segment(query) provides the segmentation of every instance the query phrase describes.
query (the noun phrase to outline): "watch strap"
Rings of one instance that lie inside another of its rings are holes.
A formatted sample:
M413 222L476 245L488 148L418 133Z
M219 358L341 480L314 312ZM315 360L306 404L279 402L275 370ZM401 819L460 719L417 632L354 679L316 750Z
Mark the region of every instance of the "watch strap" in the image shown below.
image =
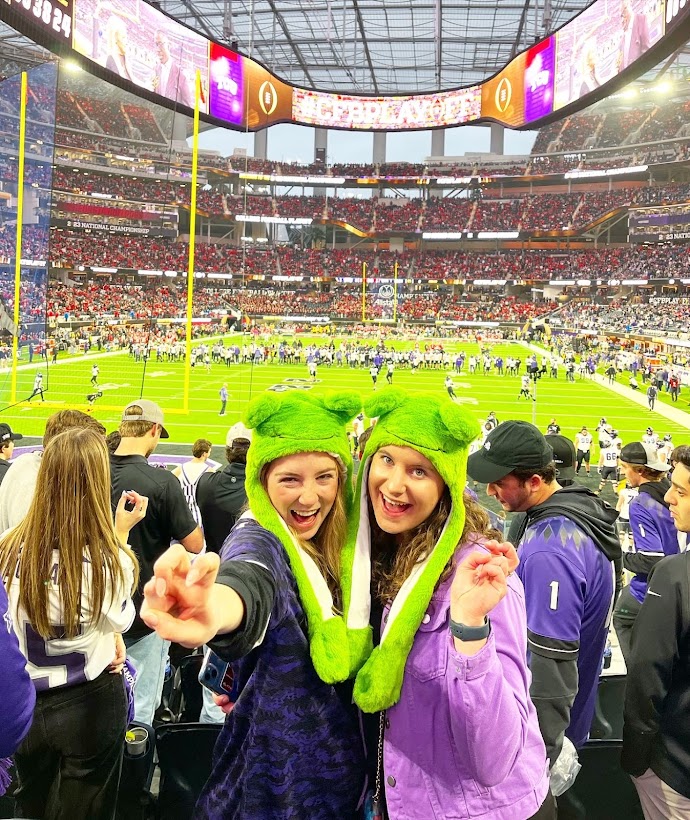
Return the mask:
M491 630L491 625L489 619L485 617L485 623L480 626L468 626L450 619L450 631L453 636L459 640L467 642L481 640L488 638Z

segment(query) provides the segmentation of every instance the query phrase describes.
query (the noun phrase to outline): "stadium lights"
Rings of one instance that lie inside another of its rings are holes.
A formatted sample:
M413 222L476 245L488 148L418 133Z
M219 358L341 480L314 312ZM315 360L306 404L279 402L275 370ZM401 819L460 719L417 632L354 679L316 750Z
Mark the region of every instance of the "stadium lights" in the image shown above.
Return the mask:
M479 231L477 234L477 239L518 239L520 234L519 231L499 231L495 232L489 231Z
M234 221L250 223L275 224L292 225L310 225L314 222L312 218L300 217L272 217L257 215L237 214Z
M447 185L468 184L472 181L473 177L469 176L455 177L440 177L442 176L436 178L436 183L439 185Z
M661 94L665 94L670 92L673 87L671 82L667 81L664 81L659 83L654 86L654 91Z
M463 234L460 232L423 232L422 238L426 240L457 240L463 238Z
M638 96L639 92L637 88L629 87L623 91L621 96L627 99L632 99Z
M615 176L625 174L640 173L648 170L648 165L641 165L637 166L632 166L624 168L597 169L589 170L575 170L569 171L564 174L565 179L591 178L598 177Z
M78 73L83 70L81 66L77 63L73 61L69 60L64 60L62 66L69 72L74 73Z

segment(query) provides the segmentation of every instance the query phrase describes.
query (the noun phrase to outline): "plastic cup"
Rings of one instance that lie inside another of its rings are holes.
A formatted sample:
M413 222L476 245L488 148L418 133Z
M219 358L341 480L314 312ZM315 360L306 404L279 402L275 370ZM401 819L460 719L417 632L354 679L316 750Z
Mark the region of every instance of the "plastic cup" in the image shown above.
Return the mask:
M138 757L143 755L146 751L149 733L145 728L139 727L133 727L126 732L125 738L127 755L131 757Z

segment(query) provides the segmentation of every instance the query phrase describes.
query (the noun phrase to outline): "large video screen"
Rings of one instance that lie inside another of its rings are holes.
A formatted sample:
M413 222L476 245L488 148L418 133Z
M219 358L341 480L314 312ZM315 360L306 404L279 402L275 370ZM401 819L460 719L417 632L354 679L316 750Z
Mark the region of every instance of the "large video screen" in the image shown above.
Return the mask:
M396 130L423 129L457 125L478 119L481 115L481 91L479 85L469 88L434 94L388 97L371 97L334 94L295 88L293 92L292 119L296 122L323 127L369 130Z
M196 71L201 73L201 88L200 111L208 112L208 61L209 41L141 0L108 0L107 4L99 0L75 0L73 48L79 53L116 74L121 78L170 100L190 108L194 107Z
M513 128L534 127L563 108L587 105L599 89L635 64L646 69L650 50L659 61L680 45L690 17L690 0L597 0L562 28L517 56L496 75L473 87L426 94L370 97L299 88L281 80L261 64L200 35L142 0L0 0L0 18L61 54L70 46L79 54L116 76L121 85L130 83L172 107L178 105L193 109L197 71L201 77L200 109L205 120L239 129L257 130L284 121L327 128L394 131L450 127L483 120L493 120Z
M661 39L664 33L664 3L660 0L599 0L556 33L556 70L554 109L559 109L593 92L633 64Z

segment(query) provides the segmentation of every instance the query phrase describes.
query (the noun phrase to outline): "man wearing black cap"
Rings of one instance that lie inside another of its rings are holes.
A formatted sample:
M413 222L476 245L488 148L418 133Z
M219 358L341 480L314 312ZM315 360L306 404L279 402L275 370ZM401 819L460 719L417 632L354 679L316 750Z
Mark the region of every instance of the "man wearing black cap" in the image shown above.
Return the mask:
M631 650L632 629L647 592L649 573L664 557L677 554L680 550L678 536L665 496L671 486L666 474L671 466L660 460L656 444L633 442L624 446L620 453L621 468L630 486L638 489L638 494L630 503L629 511L631 532L633 539L633 549L623 554L623 566L635 575L630 584L623 589L617 601L613 615L613 622L623 656L627 664Z
M9 462L12 457L14 449L14 442L23 438L22 434L13 433L9 425L2 423L0 426L0 482L1 484L10 466Z
M620 562L621 550L614 523L618 513L583 486L574 485L563 487L558 481L553 449L536 427L524 421L507 421L490 433L482 447L468 458L468 473L472 479L487 484L487 493L497 499L505 511L526 513L515 541L520 559L519 574L525 589L532 686L530 691L552 766L561 752L564 735L578 748L586 742L594 712L597 686L615 592L615 562Z

